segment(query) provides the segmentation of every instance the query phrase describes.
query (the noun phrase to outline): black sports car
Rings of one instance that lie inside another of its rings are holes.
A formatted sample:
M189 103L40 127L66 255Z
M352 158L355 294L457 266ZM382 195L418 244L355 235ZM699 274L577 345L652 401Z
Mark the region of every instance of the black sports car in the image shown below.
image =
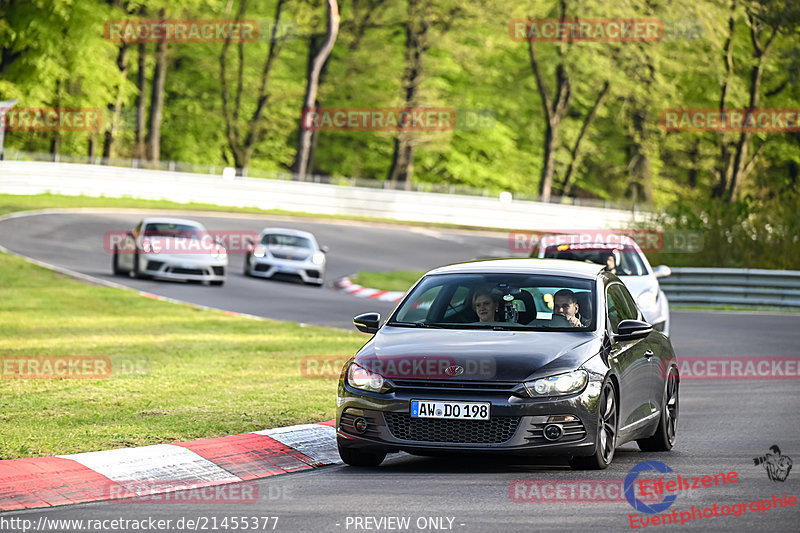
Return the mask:
M549 259L510 259L462 263L432 270L417 282L381 327L378 313L363 314L353 319L358 330L375 334L344 367L339 382L336 428L339 453L346 464L365 466L381 464L387 452L405 451L424 455L451 451L566 456L574 468L606 468L613 460L615 446L635 439L642 451L669 451L675 442L678 413L679 376L676 358L669 339L646 323L624 283L598 265Z

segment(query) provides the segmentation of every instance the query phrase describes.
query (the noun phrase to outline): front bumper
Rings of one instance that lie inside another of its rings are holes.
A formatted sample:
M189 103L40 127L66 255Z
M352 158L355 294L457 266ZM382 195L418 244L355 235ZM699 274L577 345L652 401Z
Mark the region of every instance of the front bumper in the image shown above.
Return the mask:
M555 399L530 399L502 393L456 393L450 390L445 394L437 390L396 391L383 394L362 393L340 382L336 423L337 437L340 447L355 447L369 451L406 451L414 453L459 452L501 453L515 455L543 455L586 456L594 453L597 430L597 402L601 389L599 381L591 381L581 394ZM474 401L491 402L491 421L453 420L409 417L411 399L451 401ZM545 438L543 429L549 424L561 425L563 436L554 442ZM357 431L355 421L360 418L367 422L365 431ZM576 417L575 421L554 421L552 417L570 416Z
M325 265L317 265L310 261L298 261L268 257L261 258L251 257L249 271L251 275L266 278L271 278L277 276L289 276L299 278L303 283L312 284L320 284L324 283Z
M159 279L191 281L224 281L227 269L227 261L204 261L200 262L182 259L178 260L164 257L157 254L145 254L140 257L140 273Z

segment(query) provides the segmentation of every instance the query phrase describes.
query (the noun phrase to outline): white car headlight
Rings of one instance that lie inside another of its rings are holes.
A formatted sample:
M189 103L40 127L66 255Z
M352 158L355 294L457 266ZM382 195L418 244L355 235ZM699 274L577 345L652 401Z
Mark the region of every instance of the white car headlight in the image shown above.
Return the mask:
M354 388L371 392L380 392L384 384L384 378L378 374L367 370L361 366L353 362L348 369L347 376L347 382Z
M226 260L227 258L227 253L226 249L222 246L221 245L217 245L213 253L211 254L214 259L221 260Z
M325 254L322 252L315 252L312 257L312 263L316 265L322 265L325 261Z
M583 389L588 380L588 373L584 370L579 369L568 373L547 377L523 383L527 391L531 397L563 395L575 393Z
M265 257L267 250L266 246L262 245L258 245L254 248L253 252L253 256L259 258L261 258Z
M654 289L648 289L640 294L637 300L641 308L651 308L656 307L657 303L658 291Z

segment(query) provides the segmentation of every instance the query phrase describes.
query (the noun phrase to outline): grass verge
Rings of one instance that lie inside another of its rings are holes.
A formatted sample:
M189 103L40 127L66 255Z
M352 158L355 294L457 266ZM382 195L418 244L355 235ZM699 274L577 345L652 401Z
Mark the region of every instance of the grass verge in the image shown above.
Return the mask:
M422 271L410 271L401 270L389 272L370 272L360 271L354 276L350 278L352 282L364 287L378 289L388 291L400 291L405 292L426 272Z
M362 334L287 322L247 319L185 305L146 299L132 291L90 286L67 278L8 254L0 254L0 329L3 333L0 356L55 356L82 355L109 356L113 373L107 379L0 379L0 459L59 454L205 438L330 419L335 415L335 379L312 379L301 376L302 357L335 355L347 359L366 340ZM11 375L2 366L4 378Z
M0 194L0 215L17 211L54 208L120 208L201 211L228 213L287 216L328 220L335 220L382 223L401 226L416 226L435 227L468 230L479 230L483 232L505 232L510 230L451 224L407 221L370 217L343 215L331 215L290 211L276 209L268 210L256 208L241 208L199 203L181 203L169 201L140 199L57 195L48 193L37 195L22 195Z

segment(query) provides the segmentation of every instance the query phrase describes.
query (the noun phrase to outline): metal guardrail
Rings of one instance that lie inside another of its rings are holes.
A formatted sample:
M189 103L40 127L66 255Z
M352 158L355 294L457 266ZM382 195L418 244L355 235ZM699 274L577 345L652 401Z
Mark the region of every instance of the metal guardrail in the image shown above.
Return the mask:
M752 269L706 268L672 268L672 275L659 280L661 286L671 303L706 306L727 305L750 307L772 307L800 309L800 271Z

